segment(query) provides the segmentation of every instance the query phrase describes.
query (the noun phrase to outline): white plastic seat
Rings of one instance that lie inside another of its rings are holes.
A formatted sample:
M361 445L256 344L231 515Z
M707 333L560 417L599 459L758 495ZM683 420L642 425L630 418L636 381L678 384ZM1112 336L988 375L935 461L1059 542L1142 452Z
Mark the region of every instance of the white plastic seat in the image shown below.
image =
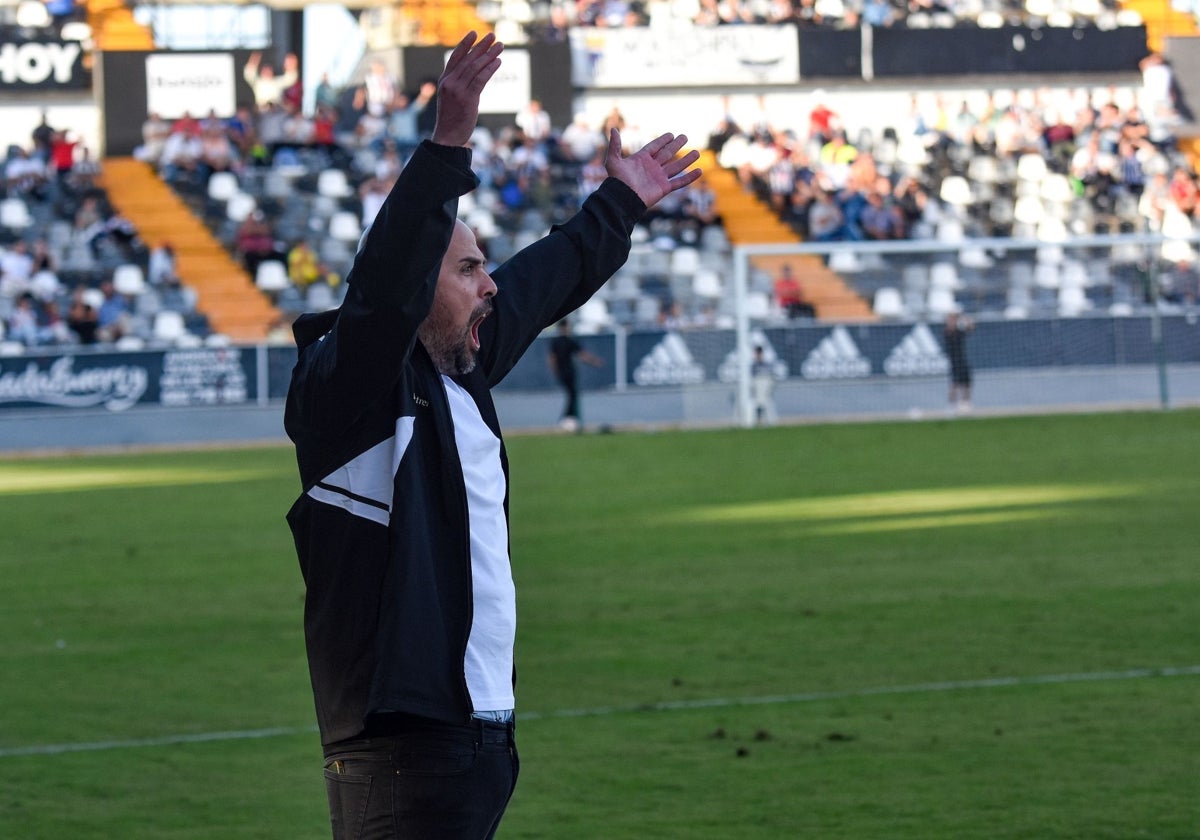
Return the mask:
M720 274L712 269L702 268L697 270L693 278L693 293L699 297L709 299L717 299L723 295L723 289Z
M89 307L98 311L105 301L105 297L103 292L96 288L86 288L82 294L82 301Z
M239 191L232 195L228 200L226 206L226 217L234 222L239 223L251 215L257 207L257 202L254 197L247 193Z
M761 320L766 318L770 315L771 307L771 303L770 296L764 292L750 292L746 298L746 309L748 317L752 319Z
M39 0L23 0L16 6L15 21L18 27L28 29L42 29L50 27L53 20L45 4Z
M937 262L930 267L930 279L929 284L931 289L947 289L952 290L960 288L962 284L955 265L947 262Z
M687 246L678 246L671 253L670 271L672 275L689 277L694 275L699 266L699 253L695 248Z
M947 288L931 287L926 300L926 313L930 318L941 319L950 313L959 311L959 306L951 289Z
M1013 219L1026 224L1037 225L1046 217L1044 205L1038 195L1024 195L1017 198L1013 208Z
M337 301L331 288L324 283L314 283L308 289L306 296L306 303L308 307L314 311L325 311L333 308L337 306Z
M237 176L231 172L213 172L208 181L207 192L209 198L218 202L227 202L236 194L241 191Z
M1087 298L1084 290L1081 286L1065 285L1058 290L1058 310L1061 317L1074 317L1091 308L1091 303Z
M1045 160L1040 154L1032 153L1025 153L1018 158L1017 169L1017 178L1024 181L1040 182L1045 176L1047 172L1047 165Z
M155 315L153 325L153 337L160 341L175 343L179 341L187 332L185 321L181 313L171 310L164 310Z
M114 270L112 278L114 289L117 293L124 296L135 297L142 294L146 289L146 285L143 271L139 265L130 263L117 266Z
M350 243L357 243L362 233L362 226L360 220L353 212L340 210L334 213L329 219L329 235L340 241Z
M1064 204L1070 204L1076 197L1069 180L1065 174L1051 173L1045 176L1040 184L1039 193L1042 198L1047 201Z
M92 27L86 21L68 21L63 23L59 31L59 35L63 41L72 41L83 42L91 40L93 33Z
M905 317L906 312L902 296L899 290L894 287L881 287L875 293L873 303L873 312L882 318L899 319Z
M327 169L319 173L316 186L318 195L335 198L344 198L352 194L352 190L348 182L345 172L339 169Z
M585 303L577 312L577 333L582 334L594 334L607 329L612 325L612 319L607 305L602 299L592 298Z
M292 284L288 276L286 267L282 261L276 260L265 260L260 262L256 270L255 285L261 290L268 293L280 291Z
M118 338L114 344L115 349L125 352L133 352L143 350L146 344L145 339L137 335L123 335Z
M834 252L829 255L828 267L832 271L838 273L855 273L861 271L863 267L861 261L856 253L851 250L839 250Z
M943 179L939 192L940 199L949 204L960 207L968 205L972 202L971 188L966 178L962 176L952 175Z
M15 197L9 197L0 201L0 225L14 230L19 230L28 227L33 223L33 219L26 204L22 199Z
M1061 274L1059 265L1055 263L1040 261L1036 263L1034 270L1034 278L1035 284L1039 287L1047 289L1058 289L1061 285Z

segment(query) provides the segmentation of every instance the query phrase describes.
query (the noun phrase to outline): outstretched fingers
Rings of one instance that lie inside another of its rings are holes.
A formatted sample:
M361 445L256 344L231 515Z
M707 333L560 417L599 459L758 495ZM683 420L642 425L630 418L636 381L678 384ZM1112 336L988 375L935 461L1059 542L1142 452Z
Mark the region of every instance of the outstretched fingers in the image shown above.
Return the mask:
M457 66L468 52L478 36L474 31L470 31L456 46L452 52L446 63L446 69L449 70Z
M476 33L470 31L455 48L447 62L443 76L443 84L457 83L474 92L480 92L500 66L499 56L505 46L497 40L494 33L488 33L476 43Z
M693 150L681 157L673 157L663 165L664 171L669 178L674 176L694 165L700 159L700 152L697 150Z
M668 133L660 136L650 143L647 148L655 162L659 165L670 183L672 189L678 189L695 181L701 174L700 170L687 171L700 159L699 150L693 150L680 157L679 152L686 146L688 138L684 135L673 135Z

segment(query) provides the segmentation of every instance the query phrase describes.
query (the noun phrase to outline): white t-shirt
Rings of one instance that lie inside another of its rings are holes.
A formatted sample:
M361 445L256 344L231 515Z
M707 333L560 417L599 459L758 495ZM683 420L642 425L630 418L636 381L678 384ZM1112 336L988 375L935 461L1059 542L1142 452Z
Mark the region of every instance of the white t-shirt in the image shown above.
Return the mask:
M503 504L506 493L506 482L500 459L500 441L484 421L473 398L449 377L442 376L451 411L468 503L474 613L464 664L467 684L474 711L512 710L515 705L512 681L516 620L515 591L508 552L508 533Z

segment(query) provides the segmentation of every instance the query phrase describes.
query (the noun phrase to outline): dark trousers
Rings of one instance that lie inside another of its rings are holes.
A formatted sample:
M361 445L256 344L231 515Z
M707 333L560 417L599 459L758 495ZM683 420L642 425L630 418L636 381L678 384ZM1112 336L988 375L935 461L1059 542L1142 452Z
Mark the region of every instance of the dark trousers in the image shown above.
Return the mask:
M452 725L415 717L405 717L396 733L343 742L325 750L325 776L334 840L389 840L401 838L423 840L485 840L493 837L515 787L519 767L513 724L475 720L469 725Z
M579 400L577 384L574 378L560 379L559 384L563 388L565 396L565 403L562 416L565 417L579 418Z

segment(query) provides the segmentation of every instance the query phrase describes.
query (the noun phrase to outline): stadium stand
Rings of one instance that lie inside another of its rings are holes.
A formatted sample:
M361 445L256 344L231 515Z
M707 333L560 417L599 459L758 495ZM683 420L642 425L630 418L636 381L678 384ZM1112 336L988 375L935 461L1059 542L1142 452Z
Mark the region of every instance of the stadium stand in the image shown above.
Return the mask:
M705 149L708 199L682 198L640 226L629 264L586 314L585 331L624 325L729 323L730 246L750 242L799 242L813 237L809 207L827 192L841 214L828 240L923 238L949 243L979 236L1039 236L1051 242L1070 234L1149 230L1191 231L1194 225L1187 197L1197 190L1189 142L1173 136L1178 123L1135 102L1073 101L955 102L929 95L904 125L861 125L835 149L826 148L835 137L815 137L809 123L730 130L723 149ZM400 131L399 102L368 108L368 91L347 90L338 100L344 111L301 115L288 102L222 124L235 150L221 166L148 156L108 159L96 183L109 217L132 229L131 244L114 245L112 235L83 241L63 208L29 195L7 197L0 209L4 242L47 240L65 278L56 305L68 308L67 289L115 280L119 265L137 265L144 274L140 283L125 269L119 291L134 315L127 338L259 341L302 311L337 306L358 237L413 139ZM875 26L986 26L995 14L1003 23L1145 25L1152 44L1166 33L1195 32L1195 15L1180 6L1167 15L1134 4L1039 2L892 3L882 11L869 2L645 4L429 0L387 12L396 43L448 44L466 27L497 28L512 42L562 40L571 28L613 21L667 27L789 21L805 27L851 28L865 18ZM1015 317L1042 312L1050 303L1066 312L1139 305L1134 270L1117 254L1109 266L1087 264L1088 284L1076 283L1082 267L1048 246L1034 259L1001 259L965 245L957 259L861 257L849 251L788 260L817 319L849 321L936 315L948 306ZM527 140L516 125L478 136L476 160L483 187L461 209L497 263L571 212L596 179L573 126L555 126L550 138ZM149 32L134 22L126 5L92 0L83 8L87 24L111 43L146 49ZM756 257L749 280L753 303L765 320L786 318L772 290L784 259ZM171 242L181 288L164 289L148 276L148 245ZM249 253L245 236L261 212L266 245ZM22 290L0 288L0 315L10 315ZM160 146L170 147L180 129L163 124ZM154 325L161 310L179 312L159 330ZM191 120L198 136L207 120Z
M206 227L158 176L148 164L128 158L106 160L100 179L113 204L137 229L144 242L170 241L176 253L178 279L196 291L198 308L206 315L212 331L226 336L235 341L258 341L265 337L269 326L279 315L247 274Z

